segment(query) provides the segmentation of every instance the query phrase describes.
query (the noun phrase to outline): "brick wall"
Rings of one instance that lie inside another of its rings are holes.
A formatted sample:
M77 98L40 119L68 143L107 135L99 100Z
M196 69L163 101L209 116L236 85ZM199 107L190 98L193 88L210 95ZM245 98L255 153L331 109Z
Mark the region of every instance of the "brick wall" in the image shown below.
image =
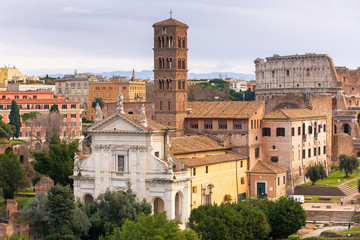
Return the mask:
M349 135L345 133L341 133L339 134L334 134L333 137L333 152L332 159L331 159L334 164L338 164L339 156L341 154L345 154L350 155L354 154L354 145L353 138Z

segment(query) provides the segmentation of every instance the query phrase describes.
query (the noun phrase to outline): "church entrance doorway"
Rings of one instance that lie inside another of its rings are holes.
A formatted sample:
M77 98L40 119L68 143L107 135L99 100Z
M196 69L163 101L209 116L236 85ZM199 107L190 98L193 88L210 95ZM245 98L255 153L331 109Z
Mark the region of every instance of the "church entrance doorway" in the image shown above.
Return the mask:
M154 201L154 212L160 212L164 211L164 201L160 198L156 198Z
M265 183L263 182L258 182L257 185L257 196L261 197L265 197L266 190L265 187Z

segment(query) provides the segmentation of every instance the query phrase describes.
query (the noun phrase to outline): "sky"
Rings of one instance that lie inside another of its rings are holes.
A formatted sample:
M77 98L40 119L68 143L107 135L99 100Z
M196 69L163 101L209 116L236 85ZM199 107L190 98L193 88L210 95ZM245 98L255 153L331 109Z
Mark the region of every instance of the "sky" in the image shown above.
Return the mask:
M188 25L188 70L193 73L232 72L254 74L254 59L268 57L274 54L287 55L311 53L328 54L336 66L345 66L353 69L359 66L360 46L359 42L360 36L360 0L232 0L70 0L0 0L2 10L0 16L0 66L15 66L24 74L33 75L73 73L75 68L79 72L100 72L120 70L153 70L153 24L168 18L170 9L174 12L172 17Z

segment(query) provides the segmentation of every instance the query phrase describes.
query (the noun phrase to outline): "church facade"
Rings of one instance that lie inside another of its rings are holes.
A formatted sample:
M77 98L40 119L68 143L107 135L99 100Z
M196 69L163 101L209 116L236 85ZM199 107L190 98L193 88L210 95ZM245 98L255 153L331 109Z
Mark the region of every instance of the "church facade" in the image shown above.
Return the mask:
M91 154L83 159L76 159L74 171L74 195L86 204L92 201L100 194L105 192L108 188L111 191L127 191L129 181L131 183L131 187L136 194L139 200L145 199L152 204L153 211L166 211L169 219L176 219L183 224L189 215L190 181L190 173L187 171L178 171L174 172L172 168L172 159L168 152L169 134L173 129L150 120L147 120L145 116L145 108L143 107L141 115L130 115L124 114L121 110L116 112L112 115L105 119L97 122L87 130L92 137Z

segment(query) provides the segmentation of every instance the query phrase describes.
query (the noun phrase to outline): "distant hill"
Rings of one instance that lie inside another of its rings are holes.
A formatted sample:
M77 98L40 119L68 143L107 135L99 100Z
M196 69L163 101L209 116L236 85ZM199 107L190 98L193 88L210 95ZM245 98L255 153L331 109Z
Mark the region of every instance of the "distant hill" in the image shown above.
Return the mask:
M188 79L205 79L220 78L218 77L224 78L229 77L237 79L250 80L254 80L256 75L252 74L248 74L229 72L213 72L211 73L188 73ZM131 76L133 71L113 71L111 72L103 72L97 73L91 72L92 74L99 75L103 75L107 77L111 77L115 75L132 77ZM149 70L141 70L143 71L139 71L135 72L136 78L146 79L150 78L153 79L153 71ZM65 75L71 75L71 73L67 74L55 74L53 75L49 74L49 77L62 77ZM42 76L43 77L46 75Z

